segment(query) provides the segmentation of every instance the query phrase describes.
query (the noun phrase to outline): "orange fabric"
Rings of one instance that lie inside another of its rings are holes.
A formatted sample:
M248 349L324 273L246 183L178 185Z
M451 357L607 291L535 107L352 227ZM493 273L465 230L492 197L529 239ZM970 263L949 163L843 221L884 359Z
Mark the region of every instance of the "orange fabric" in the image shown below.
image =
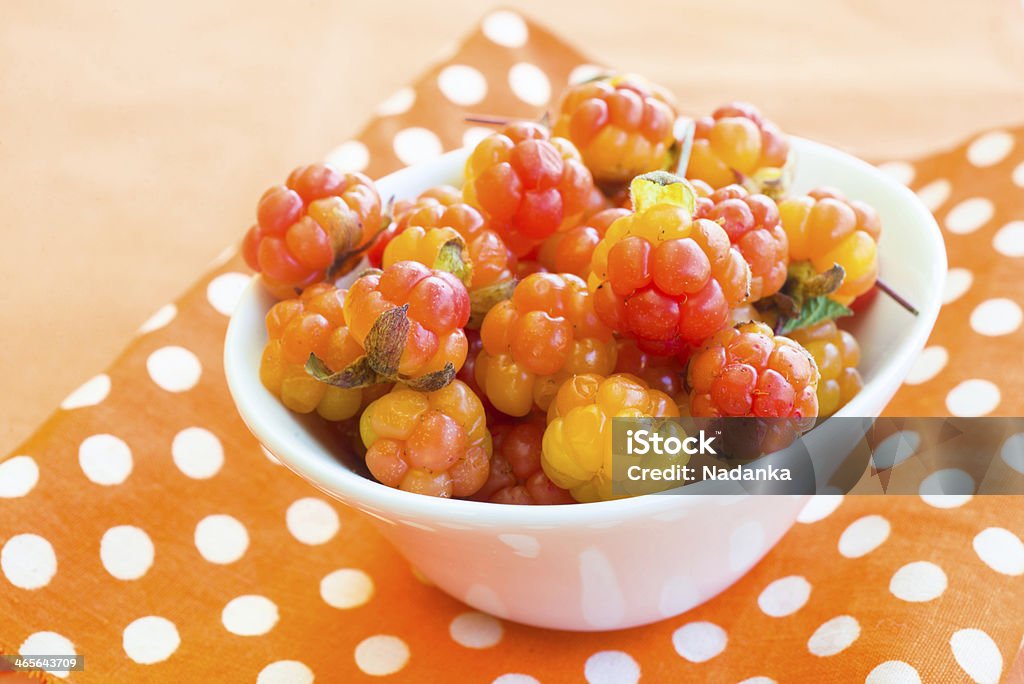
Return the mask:
M231 295L246 281L237 256L200 280L171 308L164 308L105 374L91 381L14 453L1 472L0 539L4 561L0 579L0 653L17 653L25 642L58 646L64 638L86 659L86 671L70 674L71 681L255 681L353 681L376 669L395 669L393 681L490 681L515 672L544 681L666 681L735 682L759 675L780 681L858 681L914 669L923 681L995 681L1010 670L1024 629L1023 498L976 497L944 510L919 497L854 497L816 502L778 546L740 582L709 603L661 624L621 632L589 634L553 633L466 614L469 609L418 579L408 565L356 512L333 502L265 456L235 413L223 379L221 352ZM992 249L995 231L1010 220L1023 218L1021 192L1024 137L1020 129L1006 158L978 169L966 159L966 146L893 172L914 171L913 188L946 177L953 191L938 209L940 221L962 200L977 195L994 203L994 216L970 235L948 235L951 266L971 269L975 284L943 312L931 344L945 347L950 361L934 378L904 389L891 407L897 413L945 414L947 394L962 380L987 379L1002 391L994 412L1020 415L1022 365L1007 366L1024 342L1021 326L995 338L971 331L971 311L984 300L999 296L1013 299L995 308L1000 321L1020 303L1020 259ZM541 28L508 18L470 36L457 53L418 80L410 109L373 120L355 144L338 148L338 162L362 164L373 177L395 169L408 157L433 153L434 134L445 150L463 144L465 110L531 117L544 91L544 73L555 95L584 58ZM444 64L471 65L486 78L486 97L466 108L451 103L435 85ZM329 591L339 568L362 571L345 576L343 596ZM917 603L901 599L908 585L934 598ZM999 240L1004 253L1020 247L1019 231ZM976 314L975 323L989 332L1007 325ZM266 628L264 635L240 636L237 625ZM232 602L252 594L264 600ZM968 217L953 221L961 231Z

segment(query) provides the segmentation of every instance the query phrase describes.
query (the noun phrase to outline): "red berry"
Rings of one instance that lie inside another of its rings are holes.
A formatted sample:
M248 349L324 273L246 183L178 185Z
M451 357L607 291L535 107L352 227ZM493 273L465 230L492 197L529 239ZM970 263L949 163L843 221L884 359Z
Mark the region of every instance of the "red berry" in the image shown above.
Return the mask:
M321 280L337 256L360 247L374 235L380 226L381 202L374 185L366 176L356 173L344 174L325 164L314 164L294 169L285 185L273 186L264 193L257 207L257 223L247 233L243 241L243 255L249 266L262 274L262 280L269 290L281 298L293 296L296 291Z
M465 186L463 192L466 201L479 209L489 221L490 227L498 233L517 256L523 256L556 231L576 226L591 203L594 182L572 144L563 138L551 138L546 128L530 123L514 123L480 142L467 161Z
M666 169L670 161L670 151L675 140L673 130L677 114L672 96L666 90L639 77L630 75L611 75L569 87L562 100L553 133L569 139L580 149L585 163L599 183L610 184L628 183L635 176L652 171Z

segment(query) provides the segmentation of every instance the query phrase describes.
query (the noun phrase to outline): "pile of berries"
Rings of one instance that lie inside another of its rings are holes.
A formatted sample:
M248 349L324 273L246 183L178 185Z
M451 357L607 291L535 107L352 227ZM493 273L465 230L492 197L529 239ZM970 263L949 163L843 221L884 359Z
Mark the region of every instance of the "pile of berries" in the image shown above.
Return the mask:
M554 123L504 123L469 152L462 187L439 186L384 207L372 180L319 164L301 167L261 197L242 252L276 302L266 315L267 340L260 367L261 383L289 409L333 422L359 442L370 475L384 485L420 494L505 504L543 505L606 500L624 495L613 486L613 419L627 417L674 425L672 418L791 421L797 434L839 411L861 388L859 343L835 321L865 306L877 280L880 221L872 207L826 187L801 196L787 195L793 161L788 137L752 105L728 104L689 127L677 126L677 104L666 90L639 77L611 74L568 88L553 118ZM693 139L675 139L685 129Z

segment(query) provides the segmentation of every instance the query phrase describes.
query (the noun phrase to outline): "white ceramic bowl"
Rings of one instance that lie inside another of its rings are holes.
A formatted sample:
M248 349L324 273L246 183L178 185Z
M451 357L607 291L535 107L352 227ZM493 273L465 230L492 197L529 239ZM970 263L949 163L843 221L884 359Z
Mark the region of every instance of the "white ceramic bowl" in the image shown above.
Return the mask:
M478 609L520 623L569 630L609 630L635 626L675 616L715 596L747 573L792 525L807 496L646 496L607 502L561 506L516 506L431 498L386 487L358 473L351 455L335 453L326 431L316 421L287 411L259 382L258 367L265 340L264 315L273 302L255 281L245 292L230 323L224 352L227 381L241 416L259 441L284 464L327 494L371 516L384 536L418 569L444 591ZM798 161L794 187L797 192L829 184L876 207L882 217L881 270L887 281L921 309L916 319L881 296L856 325L863 352L864 389L841 413L850 416L877 416L892 397L924 345L938 313L946 269L943 240L932 216L910 191L865 162L829 147L799 139L793 141ZM433 185L460 182L467 152L464 148L380 179L381 196L408 198ZM816 476L827 482L827 467Z

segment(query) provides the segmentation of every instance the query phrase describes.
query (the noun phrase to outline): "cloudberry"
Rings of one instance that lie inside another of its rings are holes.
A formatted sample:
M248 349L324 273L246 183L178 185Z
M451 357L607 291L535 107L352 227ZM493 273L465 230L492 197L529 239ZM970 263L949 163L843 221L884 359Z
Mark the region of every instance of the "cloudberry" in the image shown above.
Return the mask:
M563 138L550 136L546 128L534 123L516 122L489 136L479 143L467 160L463 193L466 201L481 210L492 229L496 231L517 256L523 256L556 231L570 228L578 224L585 210L592 204L593 179L572 143Z
M827 320L815 326L798 330L791 333L791 337L805 347L814 358L820 374L817 390L819 416L828 417L847 404L863 387L863 381L857 368L860 360L860 348L854 336L847 331L839 329L834 320Z
M321 280L337 258L362 246L376 234L381 225L381 201L374 184L364 175L357 173L342 173L327 164L313 164L295 169L288 178L286 184L273 186L262 195L257 208L257 224L250 228L243 241L243 256L252 269L261 273L264 285L279 298L287 298L309 285Z
M525 416L535 405L545 410L561 381L575 373L612 373L616 358L616 344L611 330L599 320L593 309L592 297L582 279L569 274L538 273L528 276L517 285L511 298L496 305L485 316L481 330L483 349L476 360L476 379L492 405L508 415Z
M662 392L648 388L642 380L626 374L617 374L606 377L594 374L575 375L563 383L548 410L548 424L543 437L542 463L545 474L558 486L569 490L578 502L613 499L612 446L613 418L676 417L680 414L674 400Z
M489 475L492 446L482 403L462 381L456 380L443 388L432 392L422 392L400 385L368 406L360 418L360 434L366 449L366 464L374 478L386 485L407 491L441 497L466 497L475 494L485 483Z
M845 271L842 284L830 297L845 305L874 287L878 275L877 242L880 236L881 224L878 214L872 207L862 201L850 200L833 188L818 188L805 196L789 198L780 202L779 210L783 227L788 237L790 262L809 261L816 272L823 273L838 263Z
M719 108L710 117L697 118L692 149L686 173L687 178L703 180L714 188L720 188L731 184L748 182L761 191L768 192L770 187L777 191L786 189L779 184L785 181L782 171L788 159L790 146L788 137L772 122L764 117L755 106L737 101Z
M266 314L266 326L269 339L263 353L260 366L260 378L265 387L280 399L289 409L301 413L316 411L327 420L338 421L353 417L361 407L362 390L334 387L318 381L306 373L304 366L311 353L321 358L332 371L340 371L363 354L362 348L353 338L347 326L343 309L346 292L324 282L308 287L300 297L279 301Z
M699 343L727 324L730 308L744 301L749 293L750 269L739 251L731 247L728 233L716 221L692 218L696 198L691 185L680 178L662 173L638 177L631 185L633 212L614 221L594 251L589 283L594 294L594 308L607 326L636 340L642 349L665 355L677 354L690 344Z
M609 75L572 86L566 92L561 102L553 132L572 141L580 151L586 164L597 182L608 185L627 184L633 177L648 172L666 169L671 162L671 153L675 140L673 130L677 115L673 97L668 91L636 75Z
M756 301L774 294L780 290L786 281L789 258L789 251L787 235L780 222L779 210L774 200L763 194L751 194L743 187L732 184L697 198L695 217L708 219L718 222L725 230L734 246L740 251L750 268L751 276L749 301ZM699 195L707 186L703 182L694 183Z

